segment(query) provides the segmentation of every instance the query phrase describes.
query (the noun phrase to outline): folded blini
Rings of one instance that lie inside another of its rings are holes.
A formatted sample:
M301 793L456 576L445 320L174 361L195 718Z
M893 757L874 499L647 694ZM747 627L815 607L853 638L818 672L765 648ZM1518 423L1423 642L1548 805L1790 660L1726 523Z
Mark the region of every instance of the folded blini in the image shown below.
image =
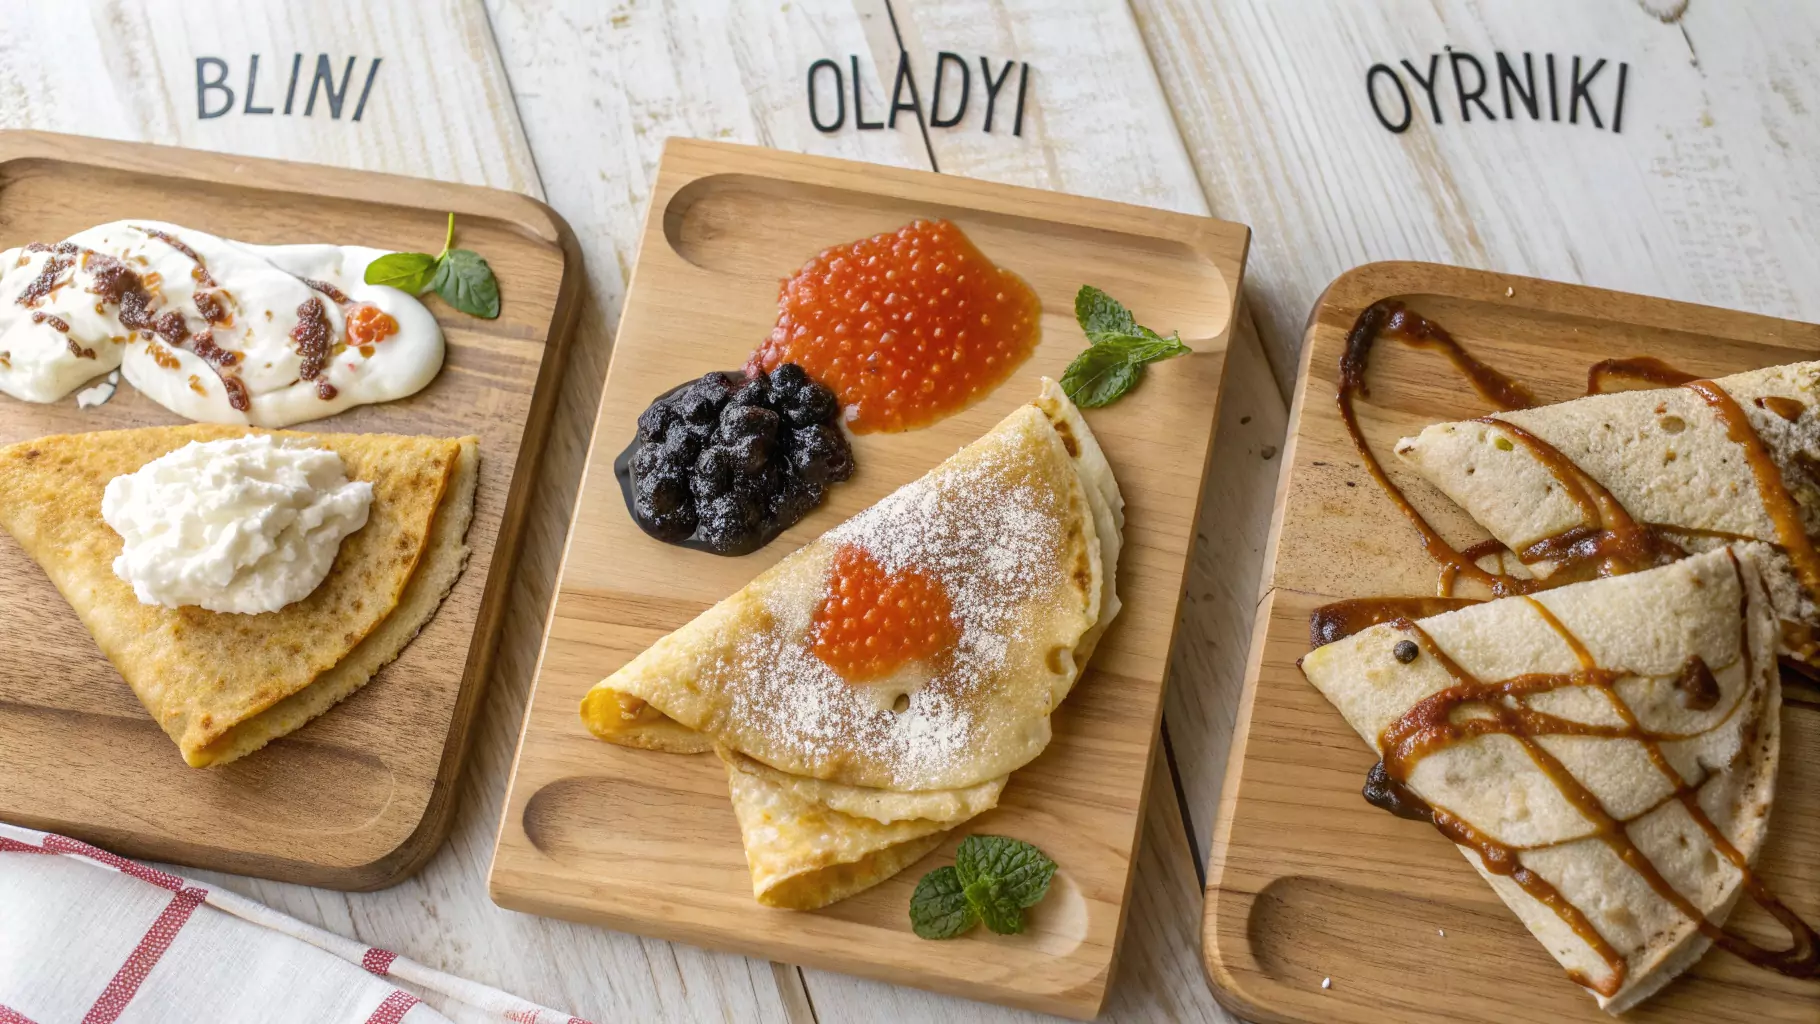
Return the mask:
M1656 569L1497 600L1418 620L1381 624L1312 651L1301 662L1303 672L1382 758L1372 784L1396 790L1454 842L1551 954L1612 1013L1620 1012L1655 991L1702 956L1743 890L1766 834L1779 750L1776 618L1758 567L1768 548L1751 544L1699 554Z
M477 439L255 431L250 428L199 424L48 437L0 449L0 523L42 567L125 680L192 767L226 763L300 727L358 689L405 647L435 612L465 565L479 460ZM350 478L371 483L374 491L366 525L344 539L331 572L310 596L272 612L250 616L143 604L112 567L122 539L101 517L102 495L109 481L189 444L266 432L332 450L340 456Z
M759 902L801 908L819 906L880 882L938 845L943 831L993 806L1008 774L1037 756L1050 742L1050 715L1069 691L1118 605L1113 582L1122 526L1122 502L1103 454L1073 405L1047 380L1041 396L925 475L788 557L596 685L582 702L582 720L600 739L673 753L718 749L727 767Z

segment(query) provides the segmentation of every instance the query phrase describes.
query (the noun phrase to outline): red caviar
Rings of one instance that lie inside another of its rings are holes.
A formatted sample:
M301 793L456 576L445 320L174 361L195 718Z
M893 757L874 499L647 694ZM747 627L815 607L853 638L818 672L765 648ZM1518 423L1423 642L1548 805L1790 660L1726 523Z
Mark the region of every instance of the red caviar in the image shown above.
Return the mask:
M1001 383L1032 351L1038 339L1041 305L1032 289L1012 272L995 266L949 221L918 220L898 230L823 251L782 284L777 325L753 357L750 368L768 370L793 361L836 394L853 432L898 431L923 426L964 407Z
M940 581L914 567L891 575L863 548L846 544L836 552L827 594L813 615L810 630L815 654L848 681L858 682L883 677L908 662L931 658L951 646L958 636L949 598Z
M363 304L353 308L347 316L347 333L351 344L357 347L376 344L398 331L398 324L394 318L377 307Z

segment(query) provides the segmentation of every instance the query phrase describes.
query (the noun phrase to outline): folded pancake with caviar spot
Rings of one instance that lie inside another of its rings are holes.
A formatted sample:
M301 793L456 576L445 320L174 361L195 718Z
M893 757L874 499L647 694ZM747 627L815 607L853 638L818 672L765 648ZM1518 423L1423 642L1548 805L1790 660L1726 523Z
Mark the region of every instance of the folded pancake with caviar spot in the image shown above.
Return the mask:
M1820 659L1820 562L1811 539L1820 535L1820 485L1813 472L1820 463L1820 361L1761 369L1682 387L1616 392L1528 410L1495 413L1486 420L1435 424L1395 446L1402 460L1466 511L1526 564L1529 574L1545 578L1567 568L1589 576L1607 558L1626 560L1636 567L1749 539L1777 547L1765 561L1765 580L1784 625L1783 651L1810 662Z
M1083 419L1051 381L1041 395L935 469L790 556L596 685L583 702L582 719L603 740L663 750L692 751L720 744L790 775L895 792L962 789L1002 777L1037 755L1050 741L1049 715L1072 686L1117 603L1112 587L1123 508L1109 469Z
M756 900L763 905L800 910L816 909L880 883L935 849L951 828L995 806L1006 781L1003 777L960 790L900 793L790 776L723 747L716 749L727 768L731 798L740 825Z
M478 466L477 440L398 436L298 433L199 424L49 437L0 449L0 522L44 569L106 655L192 766L229 762L306 723L363 685L403 649L435 612L465 565ZM371 482L373 494L366 525L344 539L330 573L311 595L274 612L248 616L143 604L112 568L123 542L101 517L102 495L109 481L188 444L242 436L262 432L333 450L341 457L349 479Z
M1689 557L1661 568L1492 601L1416 621L1381 624L1310 652L1301 670L1384 760L1373 773L1420 815L1428 813L1558 961L1614 1014L1634 1004L1694 963L1712 943L1703 926L1721 926L1748 884L1744 868L1754 863L1766 835L1779 749L1776 621L1756 565L1764 545L1741 545Z

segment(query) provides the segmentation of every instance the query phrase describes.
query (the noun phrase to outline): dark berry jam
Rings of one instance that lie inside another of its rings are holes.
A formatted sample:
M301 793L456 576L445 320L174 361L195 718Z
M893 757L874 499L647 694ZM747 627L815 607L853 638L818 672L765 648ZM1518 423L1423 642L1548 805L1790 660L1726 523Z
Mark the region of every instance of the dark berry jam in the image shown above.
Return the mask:
M631 516L645 532L662 541L725 555L741 555L759 549L821 504L828 485L849 479L855 466L851 450L838 422L842 412L833 394L794 363L783 363L768 373L715 372L663 394L640 415L635 438L614 463Z

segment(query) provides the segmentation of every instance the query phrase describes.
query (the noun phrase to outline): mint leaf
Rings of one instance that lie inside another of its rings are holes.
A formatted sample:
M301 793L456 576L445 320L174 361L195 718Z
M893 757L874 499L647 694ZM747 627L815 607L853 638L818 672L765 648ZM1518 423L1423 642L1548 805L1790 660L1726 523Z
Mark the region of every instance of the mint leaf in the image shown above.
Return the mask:
M972 909L991 931L997 934L1018 934L1024 930L1022 908L1004 894L998 879L990 877L984 877L967 884L963 892Z
M1191 352L1176 334L1166 338L1147 327L1137 324L1131 312L1100 289L1083 285L1076 295L1076 320L1092 343L1066 370L1060 383L1068 397L1079 406L1089 408L1104 406L1125 394L1141 379L1144 365Z
M964 839L956 852L956 864L931 871L919 881L911 899L910 912L913 929L921 937L934 939L951 938L964 933L981 921L996 934L1017 934L1025 931L1024 911L1044 898L1057 869L1056 864L1031 844L1003 836L971 835Z
M967 897L955 867L947 866L928 872L918 883L910 900L910 914L913 930L920 937L927 939L945 939L957 937L969 930L980 920L979 913Z
M441 259L430 286L455 308L471 315L488 319L498 318L500 308L500 297L496 278L484 259L471 250L455 249L447 251Z
M1082 352L1067 368L1060 381L1065 394L1078 406L1085 408L1101 407L1115 400L1134 386L1141 371L1142 364L1133 362L1122 352L1111 346L1095 345Z
M1019 909L1032 907L1045 896L1058 866L1030 843L1002 836L972 835L963 840L956 853L956 870L970 893L974 880L989 879L995 881L997 893Z
M1133 334L1137 328L1134 317L1125 307L1103 291L1090 285L1084 285L1078 290L1075 302L1077 320L1091 341L1097 343L1107 337Z
M1179 336L1163 337L1148 329L1139 327L1139 335L1103 342L1094 347L1110 347L1123 352L1126 358L1141 365L1189 353L1193 351L1180 341Z
M417 295L427 287L438 270L438 258L425 253L395 252L380 257L369 264L364 275L365 284L391 286L412 295Z

